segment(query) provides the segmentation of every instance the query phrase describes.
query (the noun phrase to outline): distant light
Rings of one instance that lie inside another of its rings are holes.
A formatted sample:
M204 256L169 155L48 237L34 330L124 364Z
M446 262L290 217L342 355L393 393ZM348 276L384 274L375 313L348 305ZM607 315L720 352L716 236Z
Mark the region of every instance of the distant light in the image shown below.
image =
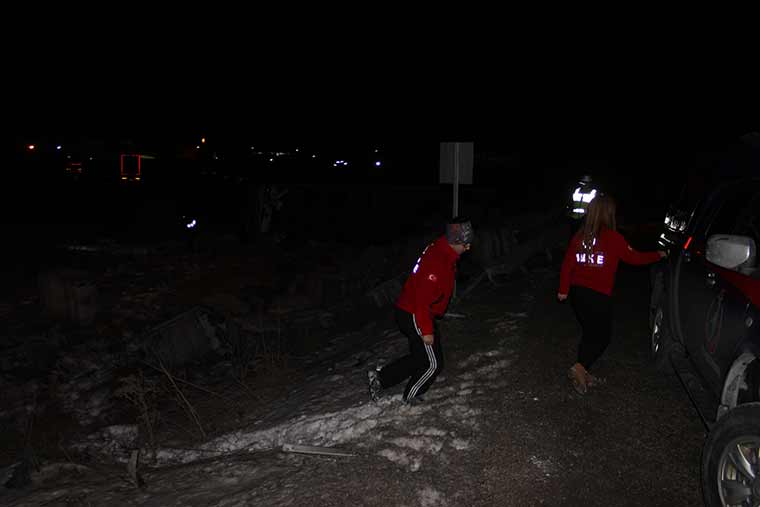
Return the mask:
M207 138L203 137L201 139L201 144L205 144L206 143L206 139Z
M256 148L253 146L251 146L250 149L253 150Z
M381 165L381 161L376 161L375 164L376 167L380 167Z
M274 158L270 158L269 161L272 162L274 161Z
M380 151L377 149L375 149L374 152L377 153Z
M122 176L121 179L123 180L127 180L127 177L126 176Z
M30 145L29 144L27 148L30 150L30 151L35 149L36 148L35 145L31 144Z
M312 154L312 158L316 158L317 155L316 154Z
M89 156L89 160L93 160L93 159L92 155L90 158Z
M61 145L57 145L56 148L56 150L61 150L62 148L62 146Z
M200 149L200 145L196 145L196 149Z
M297 148L296 147L295 152L299 152L299 148Z
M194 218L190 223L186 224L186 228L190 229L193 228L198 224Z

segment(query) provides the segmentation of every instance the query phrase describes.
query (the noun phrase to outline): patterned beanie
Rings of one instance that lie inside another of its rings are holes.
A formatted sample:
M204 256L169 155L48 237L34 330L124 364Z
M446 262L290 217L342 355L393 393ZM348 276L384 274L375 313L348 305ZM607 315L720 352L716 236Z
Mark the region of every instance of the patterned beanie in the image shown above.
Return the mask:
M470 221L466 221L461 223L450 223L446 225L446 237L449 244L465 244L472 243L474 236L474 231Z

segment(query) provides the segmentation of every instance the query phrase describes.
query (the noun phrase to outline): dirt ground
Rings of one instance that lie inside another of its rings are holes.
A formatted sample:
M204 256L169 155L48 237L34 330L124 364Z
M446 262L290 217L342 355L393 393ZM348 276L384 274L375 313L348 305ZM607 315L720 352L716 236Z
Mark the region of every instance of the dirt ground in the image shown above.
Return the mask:
M606 379L607 383L580 397L569 386L564 374L574 360L579 329L569 305L556 303L555 297L558 278L555 271L548 274L535 289L536 299L531 309L518 360L510 372L510 385L501 400L494 400L500 416L491 421L492 444L482 455L480 505L608 505L652 506L701 505L699 481L699 458L705 433L703 426L676 378L659 375L648 360L647 323L648 280L646 268L623 268L618 275L612 344L594 368L594 373ZM549 457L554 464L551 476L542 477L524 466L527 455ZM498 290L473 301L479 311L487 311L498 297Z
M574 360L579 329L569 306L555 301L559 260L532 268L529 274L518 274L497 288L485 283L451 310L468 316L464 319L449 319L442 323L447 367L442 386L468 371L465 359L500 346L509 360L509 367L499 373L500 379L482 378L493 386L473 401L480 409L479 429L469 436L476 444L468 452L440 454L413 472L381 458L371 448L350 459L281 454L276 451L230 455L187 465L144 470L149 489L140 491L112 478L122 471L102 469L96 474L79 475L65 486L68 496L52 495L51 490L20 491L7 498L9 505L447 505L689 506L702 504L699 482L699 458L705 433L700 421L676 378L656 373L648 358L647 323L648 269L623 267L618 275L613 342L593 372L608 381L583 397L574 392L564 374ZM523 315L521 326L506 333L507 339L497 343L494 330L505 315ZM349 385L352 405L365 403L365 381L358 373ZM425 416L425 423L442 427L452 423L437 408L439 402ZM225 489L217 485L232 473L244 477ZM292 375L290 382L303 382L303 375ZM389 319L381 319L378 328L388 327ZM265 412L268 407L257 407L251 410ZM369 346L358 341L356 347Z

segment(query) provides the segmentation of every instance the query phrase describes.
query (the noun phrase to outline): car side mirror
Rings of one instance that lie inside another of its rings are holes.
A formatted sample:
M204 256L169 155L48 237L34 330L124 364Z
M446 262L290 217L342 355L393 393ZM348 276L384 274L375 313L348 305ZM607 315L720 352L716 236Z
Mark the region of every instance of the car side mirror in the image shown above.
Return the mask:
M752 270L756 266L756 243L752 238L745 236L717 234L709 237L707 241L706 257L707 261L727 269L738 271Z

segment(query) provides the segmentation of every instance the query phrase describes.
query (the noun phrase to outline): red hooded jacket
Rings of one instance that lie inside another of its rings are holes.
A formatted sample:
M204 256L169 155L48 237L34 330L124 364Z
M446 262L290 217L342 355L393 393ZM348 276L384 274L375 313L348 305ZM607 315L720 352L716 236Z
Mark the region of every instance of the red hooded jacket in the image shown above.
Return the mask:
M590 254L582 253L581 248L581 233L576 234L572 239L567 249L561 269L559 290L559 294L568 294L571 284L586 287L607 295L612 294L617 268L620 260L629 264L640 265L653 263L658 261L660 257L658 252L639 252L631 248L623 236L617 232L606 228L602 228Z
M407 279L396 303L397 307L413 315L416 326L422 335L428 335L433 334L433 318L442 316L445 312L453 291L456 271L456 264L459 256L449 244L445 236L441 236L427 247L417 261L411 273Z

